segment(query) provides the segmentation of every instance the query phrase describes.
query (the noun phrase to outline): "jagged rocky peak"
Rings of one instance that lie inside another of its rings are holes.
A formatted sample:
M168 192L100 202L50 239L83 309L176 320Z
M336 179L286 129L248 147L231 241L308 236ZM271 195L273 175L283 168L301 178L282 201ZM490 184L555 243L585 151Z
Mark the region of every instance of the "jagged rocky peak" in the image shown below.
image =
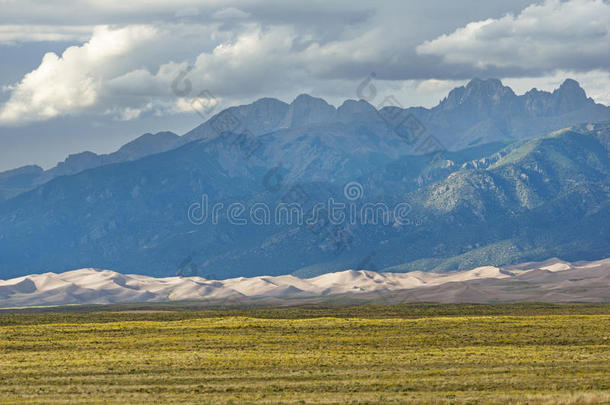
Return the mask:
M538 116L558 115L581 109L590 104L594 104L593 100L587 97L585 90L580 86L578 82L572 79L566 79L559 88L555 89L552 93L535 89L528 91L524 96L526 109L533 115Z
M247 129L257 135L276 130L280 127L287 113L289 108L288 104L274 98L261 98L250 104L230 108L221 112L221 114L225 111L230 111L232 115L235 115L240 122L235 129Z
M557 114L575 110L581 108L589 103L593 103L593 100L587 98L585 90L580 86L578 82L572 79L566 79L559 88L554 91L553 95L555 99L555 106Z
M512 101L516 96L511 88L503 85L499 79L488 79L484 80L477 78L470 81L467 85L453 89L445 99L440 103L439 107L446 109L452 109L462 105L486 105L501 104Z
M39 180L45 182L59 175L68 175L77 173L81 171L96 167L102 164L104 157L103 155L97 155L96 153L89 151L79 153L71 154L62 162L58 162L57 166L43 173Z
M375 121L380 119L378 112L371 104L364 100L347 100L337 109L337 117L338 121L345 122L368 121Z
M261 114L266 114L270 116L276 116L280 115L285 114L288 108L288 104L284 102L274 98L265 97L257 100L248 106L252 112L257 112Z
M501 102L503 99L508 98L512 99L516 96L511 88L503 85L499 79L488 79L486 80L474 79L466 86L476 95L485 96L495 102Z
M573 112L594 104L593 100L587 96L583 88L574 79L566 79L560 87L551 92L533 89L521 96L517 96L510 87L504 86L499 79L490 79L484 80L475 78L466 85L452 90L436 109L442 111L448 111L457 109L472 116L483 114L501 115L509 111L516 113L524 113L530 116L554 116Z
M576 80L568 78L561 84L559 88L554 91L554 93L561 94L575 98L582 98L586 99L587 97L585 91Z
M248 116L250 118L265 118L276 121L285 115L289 107L287 103L274 98L261 98L248 105L238 107L244 116Z
M99 156L95 153L90 151L85 151L78 153L74 154L70 154L63 162L58 163L57 167L60 167L70 165L76 165L88 163L91 159L95 159Z
M314 97L308 94L304 93L302 93L297 96L290 105L296 106L311 105L328 105L328 103L324 100L322 98Z
M466 86L467 89L488 89L495 90L504 88L503 84L502 84L501 80L493 78L487 79L473 78Z
M306 125L331 121L335 115L336 109L321 98L317 98L306 94L301 94L291 103L288 109L283 126L286 127L297 127Z

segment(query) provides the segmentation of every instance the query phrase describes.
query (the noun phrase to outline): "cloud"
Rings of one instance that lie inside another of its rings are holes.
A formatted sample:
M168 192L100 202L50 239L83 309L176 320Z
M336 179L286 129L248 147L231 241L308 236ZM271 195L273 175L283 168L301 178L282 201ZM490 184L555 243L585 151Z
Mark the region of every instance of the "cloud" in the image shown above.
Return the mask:
M558 0L547 0L543 3L528 6L517 15L509 14L497 19L491 18L470 23L450 33L422 43L416 49L419 55L433 55L439 57L448 64L467 65L480 69L497 68L511 68L534 71L541 73L559 69L579 71L610 68L610 5L602 0L571 0L563 2Z
M8 44L10 45L23 42L43 42L66 41L71 41L84 42L89 38L93 30L93 26L67 25L63 26L51 25L0 25L0 44Z
M576 78L596 101L610 104L608 0L543 1L539 0L429 0L425 1L315 0L300 2L280 0L61 0L0 0L0 165L6 167L38 161L50 166L66 154L86 149L108 153L141 132L167 130L185 133L211 114L230 105L245 104L264 96L289 101L302 92L312 94L338 105L348 98L357 98L357 86L374 71L377 96L372 102L376 106L390 95L404 106L433 106L453 88L474 77L498 77L521 93L533 87L552 90L567 77Z
M174 13L174 16L179 18L182 17L192 17L200 15L200 10L196 7L188 7L180 9Z
M213 13L214 18L219 19L241 19L249 17L249 14L237 8L233 7L227 7L229 8L224 8L220 10Z
M393 94L406 105L433 105L453 87L475 76L519 77L552 76L557 67L568 73L600 72L595 83L606 84L602 77L607 68L586 67L607 64L607 4L600 0L549 1L526 6L527 0L517 0L507 7L505 2L465 0L459 3L431 0L425 3L405 2L383 3L375 8L367 1L337 2L314 0L312 5L274 0L230 0L225 2L153 1L144 14L135 13L141 1L129 2L91 0L89 4L95 13L68 0L56 12L37 0L22 0L37 5L27 17L16 7L8 8L8 14L24 19L33 26L51 27L49 20L57 19L69 4L84 22L91 22L96 12L116 25L96 27L83 45L45 55L38 68L32 69L16 83L0 83L6 89L3 96L9 100L0 107L0 126L21 125L63 116L93 115L112 120L129 120L183 114L212 100L216 109L268 96L290 101L299 93L308 92L336 104L348 98L356 98L357 85L372 72L376 72L376 82L380 92ZM63 16L55 32L50 28L32 30L32 39L38 31L46 35L77 35L86 25L71 33ZM155 20L154 27L137 23L139 19ZM583 53L576 56L566 51Z
M108 115L121 120L135 119L148 112L158 115L186 112L185 104L201 104L200 92L210 91L217 105L221 99L228 103L266 96L281 96L307 91L330 93L326 87L339 79L331 77L348 64L372 63L379 57L376 47L361 47L357 40L349 39L322 43L309 33L302 34L290 25L264 27L259 24L244 22L238 28L223 32L221 25L204 26L188 24L163 25L159 27L133 26L118 28L103 26L95 28L90 40L81 46L69 47L61 56L47 52L38 68L25 75L19 83L6 87L11 93L9 100L0 108L0 125L20 125L84 111ZM375 41L379 33L374 31L365 35L365 40ZM344 98L353 96L351 90ZM182 90L188 82L188 91Z
M147 26L134 26L115 30L101 26L94 29L91 39L82 46L72 46L65 50L61 56L51 53L45 54L39 67L26 75L19 83L13 86L10 98L0 109L0 123L13 124L43 120L66 114L70 114L95 105L99 98L105 78L114 74L124 66L121 60L143 42L150 41L155 35L155 29Z

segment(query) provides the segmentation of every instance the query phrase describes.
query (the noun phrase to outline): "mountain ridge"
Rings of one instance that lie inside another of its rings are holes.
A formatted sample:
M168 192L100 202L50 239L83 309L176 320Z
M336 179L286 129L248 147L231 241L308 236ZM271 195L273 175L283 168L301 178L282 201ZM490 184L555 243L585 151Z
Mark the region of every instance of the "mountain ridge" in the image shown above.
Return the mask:
M404 124L401 120L408 116L416 117L425 132L436 136L445 149L458 150L478 144L525 139L580 122L592 122L610 119L610 108L594 102L574 79L566 79L559 88L549 92L533 89L519 96L497 79L483 80L476 78L465 85L454 89L436 106L429 109L418 107L403 108L386 106L378 110L365 100L347 100L337 108L329 104L325 100L305 94L298 95L290 104L273 98L261 98L249 104L227 108L195 128L180 136L168 131L155 134L147 133L126 144L115 152L105 155L86 152L71 155L55 167L33 176L25 177L11 174L14 170L0 173L0 200L14 197L22 192L36 187L60 175L75 174L83 170L123 161L128 161L173 149L195 140L208 139L220 136L226 131L238 133L245 132L256 137L274 132L345 124L344 132L353 131L354 124L360 124L379 137L393 137L399 139L395 126ZM419 154L417 148L412 147L408 153Z
M90 151L86 151L69 155L63 162L59 162L55 167L45 170L35 165L28 165L0 173L0 202L3 195L11 198L21 193L32 189L60 176L72 175L90 169L110 164L135 160L149 155L163 152L175 148L180 137L172 132L163 131L155 134L147 133L127 143L116 151L108 154L97 154ZM31 175L24 178L22 171L29 171Z
M575 80L567 79L553 92L542 91L533 89L522 95L516 95L510 87L504 86L499 79L481 79L475 78L464 86L454 88L438 105L431 108L417 107L401 108L397 106L384 106L378 110L365 100L347 100L337 109L321 99L306 95L300 95L290 104L274 99L260 99L251 104L230 108L215 115L209 120L183 135L183 143L196 139L208 139L220 134L210 124L215 120L223 121L223 115L235 115L239 122L233 130L237 131L248 130L255 135L285 129L287 120L281 117L297 105L303 105L306 98L310 104L315 102L325 111L322 115L327 118L315 120L316 124L325 123L344 122L355 118L360 121L376 122L388 115L389 111L397 109L406 115L412 114L425 125L430 125L428 131L436 136L450 149L455 150L472 145L477 139L473 136L482 131L494 133L498 136L477 141L481 143L514 139L523 139L578 123L610 120L610 107L595 103L593 99L587 97L585 92ZM259 121L251 111L253 106L262 100L273 100L277 103L281 103L282 108L266 113L277 116L274 121L282 124L263 126L250 123ZM360 109L359 113L346 113L357 104ZM306 112L302 118L297 120L298 126L307 121ZM541 118L547 121L538 124ZM570 115L563 120L562 115ZM528 132L523 130L532 127Z

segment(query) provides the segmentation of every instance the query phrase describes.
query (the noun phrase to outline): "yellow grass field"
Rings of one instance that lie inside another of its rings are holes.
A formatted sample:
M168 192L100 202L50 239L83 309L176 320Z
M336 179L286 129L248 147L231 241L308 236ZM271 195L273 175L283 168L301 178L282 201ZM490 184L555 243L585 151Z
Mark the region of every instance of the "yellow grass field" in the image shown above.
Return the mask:
M54 312L0 312L0 403L211 403L419 403L610 404L610 305L520 305L480 306L404 305L316 309L202 310Z

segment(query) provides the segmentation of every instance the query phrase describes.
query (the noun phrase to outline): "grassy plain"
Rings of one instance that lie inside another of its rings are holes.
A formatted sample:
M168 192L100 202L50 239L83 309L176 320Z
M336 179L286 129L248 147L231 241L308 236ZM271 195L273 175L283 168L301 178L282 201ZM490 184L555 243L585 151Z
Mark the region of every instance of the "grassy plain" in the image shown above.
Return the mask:
M610 403L610 304L594 305L415 305L314 308L196 310L174 306L65 308L58 311L0 312L0 403L342 403L471 403L555 404Z

